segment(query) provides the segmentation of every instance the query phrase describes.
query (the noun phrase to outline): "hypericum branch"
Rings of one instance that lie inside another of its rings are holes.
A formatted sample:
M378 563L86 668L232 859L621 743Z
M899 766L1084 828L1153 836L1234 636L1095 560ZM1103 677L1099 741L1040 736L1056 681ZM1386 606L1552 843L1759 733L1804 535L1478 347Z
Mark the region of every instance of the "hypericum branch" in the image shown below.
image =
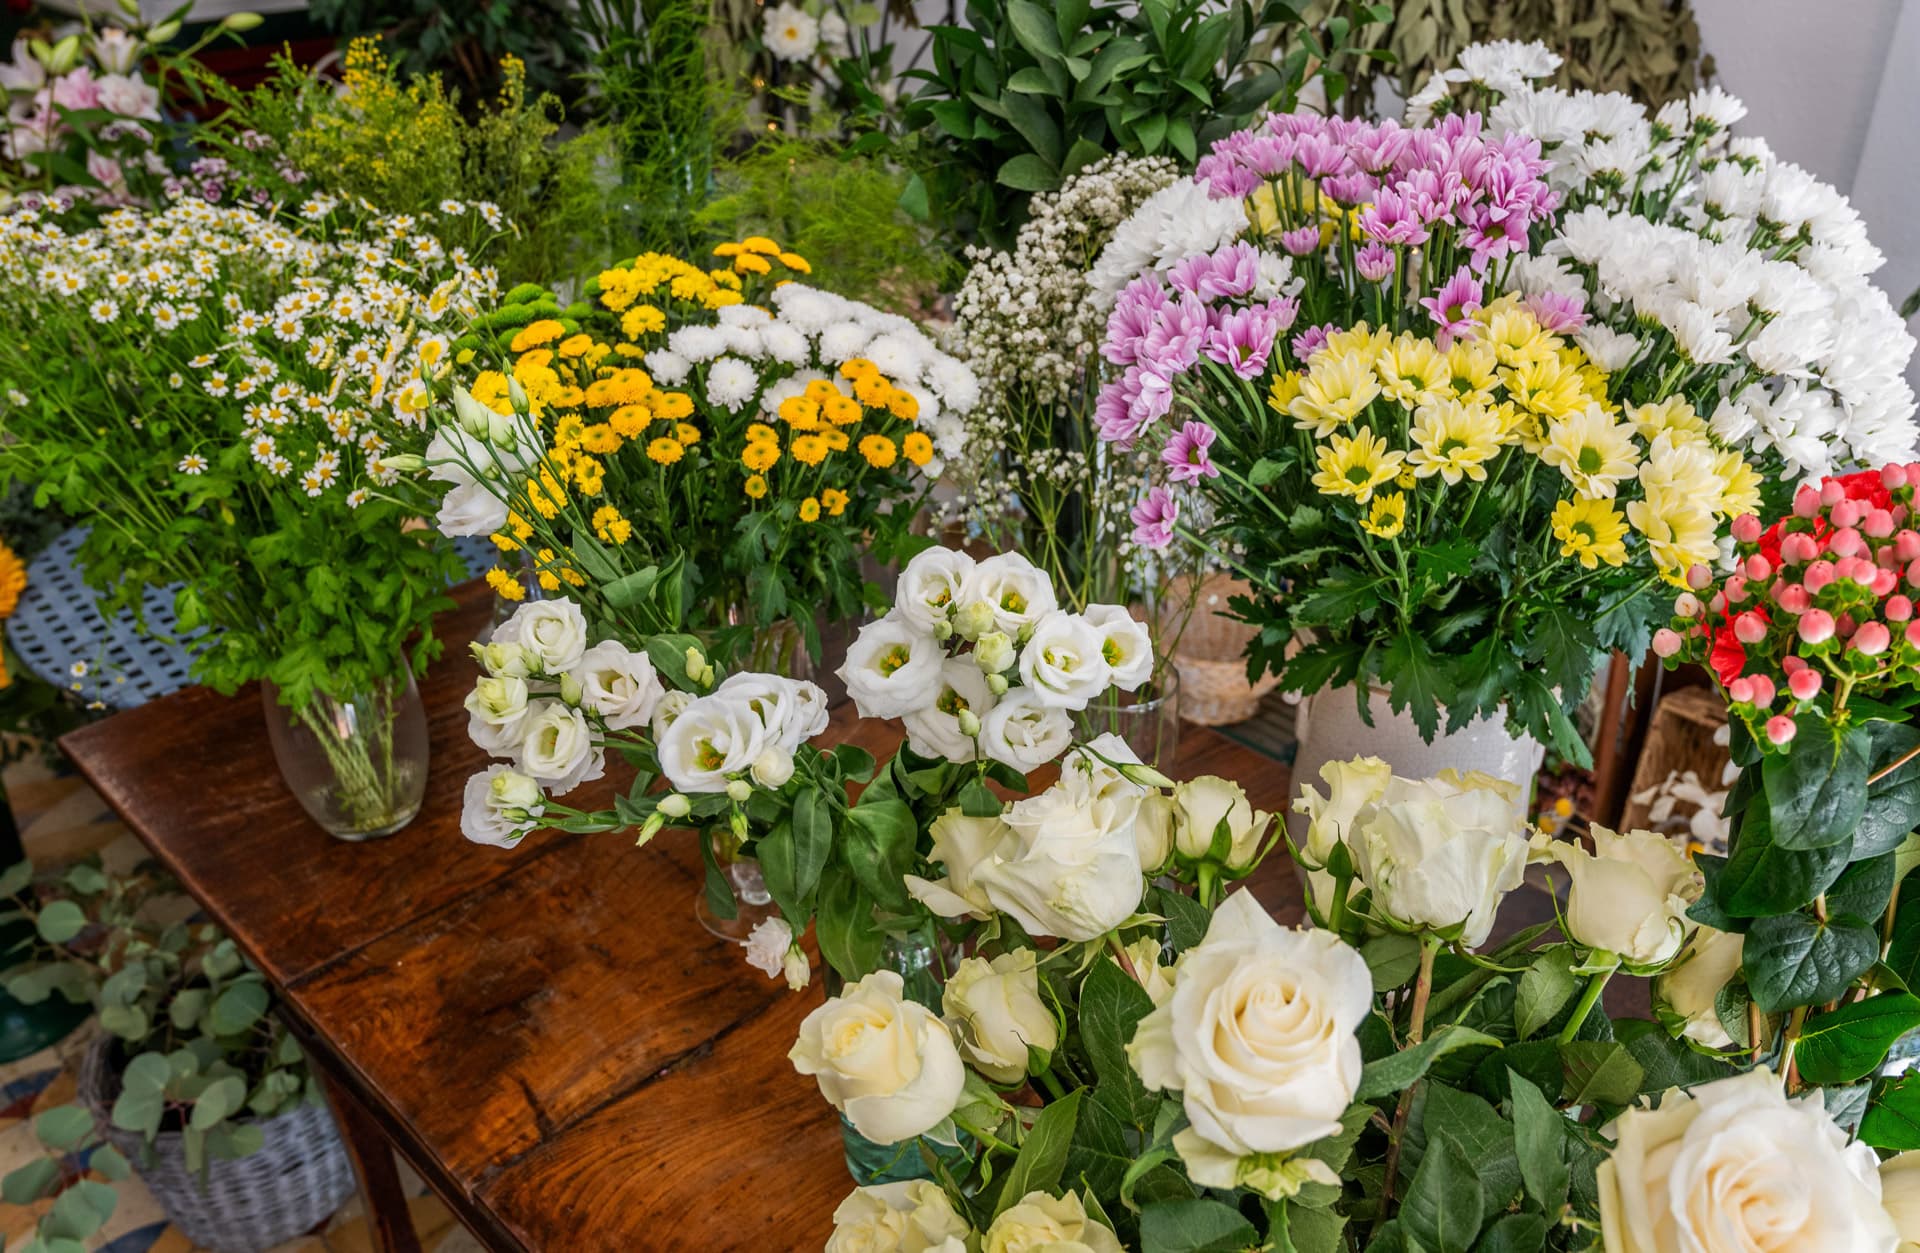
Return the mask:
M1870 776L1866 782L1869 787L1875 785L1899 770L1903 766L1920 757L1920 745L1917 745L1892 763Z

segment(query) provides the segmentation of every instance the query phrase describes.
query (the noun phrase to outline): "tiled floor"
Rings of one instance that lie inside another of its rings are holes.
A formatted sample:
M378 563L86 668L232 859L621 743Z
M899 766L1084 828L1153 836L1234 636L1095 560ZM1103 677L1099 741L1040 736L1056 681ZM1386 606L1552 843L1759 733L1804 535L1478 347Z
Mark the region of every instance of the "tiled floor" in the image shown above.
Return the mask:
M52 773L37 755L5 768L4 779L29 857L40 863L56 863L96 851L111 865L127 865L141 857L140 845L78 776ZM30 1124L37 1112L73 1099L75 1066L89 1035L84 1027L57 1046L0 1068L0 1176L42 1152ZM88 1246L102 1253L196 1253L196 1247L174 1226L136 1176L114 1186L118 1196L113 1218ZM427 1253L480 1253L481 1246L455 1222L446 1209L403 1165L402 1172L410 1186L414 1224ZM317 1230L278 1248L272 1253L371 1253L372 1243L357 1195ZM0 1202L0 1246L11 1248L30 1232L39 1214L54 1203L50 1198L28 1208Z

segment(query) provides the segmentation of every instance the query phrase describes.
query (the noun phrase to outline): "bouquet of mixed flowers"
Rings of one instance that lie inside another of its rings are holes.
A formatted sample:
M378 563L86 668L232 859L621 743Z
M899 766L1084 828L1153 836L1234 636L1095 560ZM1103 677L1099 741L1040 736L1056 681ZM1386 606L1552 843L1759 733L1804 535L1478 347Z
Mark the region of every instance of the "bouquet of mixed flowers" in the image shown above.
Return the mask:
M864 551L888 560L922 542L908 534L915 511L960 440L958 420L978 399L975 377L905 320L775 275L807 272L805 260L762 238L719 247L720 266L710 270L654 253L601 272L580 303L564 309L545 291L516 288L455 344L457 356L476 367L434 413L438 431L422 463L447 535L491 535L505 553L525 553L543 586L581 597L593 622L637 647L649 635L691 628L725 661L751 642L756 667L771 668L800 644L820 655L819 621L852 618L875 596L858 571ZM521 594L513 573L503 565L488 576L505 597Z

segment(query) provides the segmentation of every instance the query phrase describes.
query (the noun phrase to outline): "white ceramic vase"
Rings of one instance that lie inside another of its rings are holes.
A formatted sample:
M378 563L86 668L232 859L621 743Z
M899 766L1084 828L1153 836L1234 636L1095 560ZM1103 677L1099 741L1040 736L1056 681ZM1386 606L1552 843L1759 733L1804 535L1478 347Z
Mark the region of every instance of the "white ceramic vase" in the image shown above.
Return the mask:
M1298 745L1292 777L1294 796L1307 784L1326 792L1319 772L1325 763L1369 756L1382 759L1402 778L1428 778L1444 770L1477 771L1518 784L1515 816L1521 821L1528 819L1533 780L1544 759L1544 747L1530 736L1513 736L1499 719L1480 718L1454 733L1441 732L1430 744L1423 739L1409 712L1392 712L1385 688L1370 687L1368 705L1372 726L1363 721L1351 687L1319 691L1299 704L1297 725ZM1289 832L1296 841L1304 841L1306 823L1300 815L1288 814Z

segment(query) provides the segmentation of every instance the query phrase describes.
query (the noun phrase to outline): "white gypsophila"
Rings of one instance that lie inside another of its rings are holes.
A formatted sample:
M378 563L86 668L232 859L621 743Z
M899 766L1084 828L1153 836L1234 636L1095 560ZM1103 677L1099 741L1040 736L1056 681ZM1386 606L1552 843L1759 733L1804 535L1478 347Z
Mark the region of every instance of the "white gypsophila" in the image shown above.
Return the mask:
M750 365L734 357L723 357L713 363L709 370L707 382L707 398L709 403L736 413L753 399L759 385L759 378Z
M690 375L692 363L688 359L668 349L655 349L646 353L644 359L647 369L656 383L670 387L679 385Z
M1186 258L1212 252L1239 237L1247 226L1244 207L1238 199L1215 200L1205 187L1191 178L1183 178L1154 194L1113 231L1112 238L1087 276L1094 303L1103 315L1110 310L1120 290L1139 275L1150 270L1164 272Z

